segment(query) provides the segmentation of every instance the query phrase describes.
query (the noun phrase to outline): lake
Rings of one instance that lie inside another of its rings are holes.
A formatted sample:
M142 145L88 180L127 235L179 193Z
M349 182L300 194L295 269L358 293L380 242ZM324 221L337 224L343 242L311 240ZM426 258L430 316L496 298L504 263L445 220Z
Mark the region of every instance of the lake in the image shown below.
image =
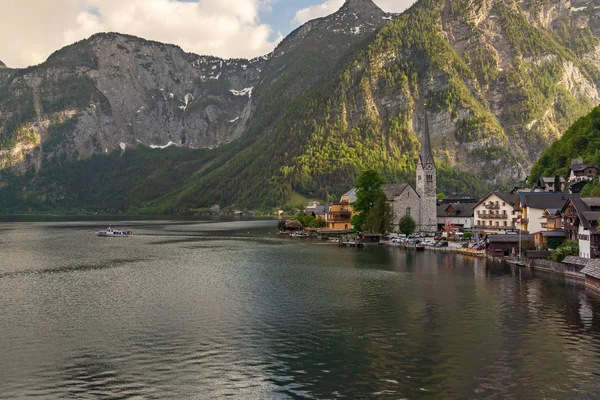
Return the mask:
M397 249L341 249L333 245L277 237L275 221L123 221L112 227L135 231L133 238L97 238L94 233L108 224L96 222L0 222L0 399L60 398L211 399L224 397L250 399L344 398L421 399L490 399L505 398L600 399L600 297L586 290L582 284L481 259L468 258L447 252L412 253Z

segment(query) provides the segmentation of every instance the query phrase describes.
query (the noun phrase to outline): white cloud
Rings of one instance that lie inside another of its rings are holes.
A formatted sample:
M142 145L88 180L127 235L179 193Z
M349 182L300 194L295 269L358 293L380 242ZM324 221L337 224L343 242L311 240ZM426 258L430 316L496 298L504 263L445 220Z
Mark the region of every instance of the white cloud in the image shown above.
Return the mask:
M326 0L325 2L309 7L300 10L296 12L293 22L298 24L302 24L310 20L328 15L335 12L343 5L345 0ZM412 5L416 0L375 0L375 3L386 12L398 13L402 12Z
M0 59L10 66L19 67L40 63L53 51L98 32L112 31L130 34L153 40L179 45L186 51L225 57L252 57L265 54L271 51L277 43L270 40L271 29L268 25L260 23L258 14L261 7L268 8L271 0L197 0L193 2L183 2L175 0L20 0L3 3L0 15Z

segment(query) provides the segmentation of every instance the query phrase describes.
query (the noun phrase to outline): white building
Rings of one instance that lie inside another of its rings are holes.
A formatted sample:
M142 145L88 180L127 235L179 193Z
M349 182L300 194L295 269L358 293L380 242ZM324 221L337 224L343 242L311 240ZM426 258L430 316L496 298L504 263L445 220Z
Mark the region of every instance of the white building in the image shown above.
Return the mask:
M500 230L515 230L517 226L516 220L520 217L520 211L515 205L518 198L517 194L505 192L491 192L482 198L474 207L474 228L481 229L492 232Z
M443 203L438 205L437 210L437 218L438 228L443 229L447 222L451 225L451 229L458 230L471 229L474 225L474 208L477 203Z
M545 225L547 219L544 214L547 209L562 209L565 204L572 196L571 194L544 192L534 192L530 193L520 193L515 203L517 209L521 209L521 215L523 219L522 230L533 234L539 232L546 230Z
M569 240L578 241L579 245L580 257L585 258L600 258L600 234L598 231L597 221L600 217L600 198L587 198L571 197L562 209L566 238Z

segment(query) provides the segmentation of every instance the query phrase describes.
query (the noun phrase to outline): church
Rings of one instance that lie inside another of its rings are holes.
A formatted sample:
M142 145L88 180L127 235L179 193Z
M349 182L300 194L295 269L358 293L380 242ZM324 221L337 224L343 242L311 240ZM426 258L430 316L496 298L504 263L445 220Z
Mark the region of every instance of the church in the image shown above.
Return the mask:
M437 232L437 200L436 169L433 156L431 149L430 136L427 117L425 114L425 128L424 130L420 155L417 161L416 176L416 189L411 185L407 183L401 184L387 184L381 187L393 208L395 219L394 223L397 227L401 218L405 215L410 215L416 222L416 230L419 232Z

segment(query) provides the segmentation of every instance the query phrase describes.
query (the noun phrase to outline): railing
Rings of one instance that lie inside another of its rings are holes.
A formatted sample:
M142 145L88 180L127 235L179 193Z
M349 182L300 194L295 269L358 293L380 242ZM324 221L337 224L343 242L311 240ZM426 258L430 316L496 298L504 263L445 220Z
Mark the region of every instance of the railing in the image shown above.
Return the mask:
M482 219L506 219L508 218L508 214L482 214L478 216L478 217Z
M485 208L488 209L497 210L495 209L500 209L500 205L499 204L489 203L487 204L485 204Z
M503 226L498 226L480 225L476 225L471 229L477 229L496 230L512 230L516 229L516 226L515 225Z

